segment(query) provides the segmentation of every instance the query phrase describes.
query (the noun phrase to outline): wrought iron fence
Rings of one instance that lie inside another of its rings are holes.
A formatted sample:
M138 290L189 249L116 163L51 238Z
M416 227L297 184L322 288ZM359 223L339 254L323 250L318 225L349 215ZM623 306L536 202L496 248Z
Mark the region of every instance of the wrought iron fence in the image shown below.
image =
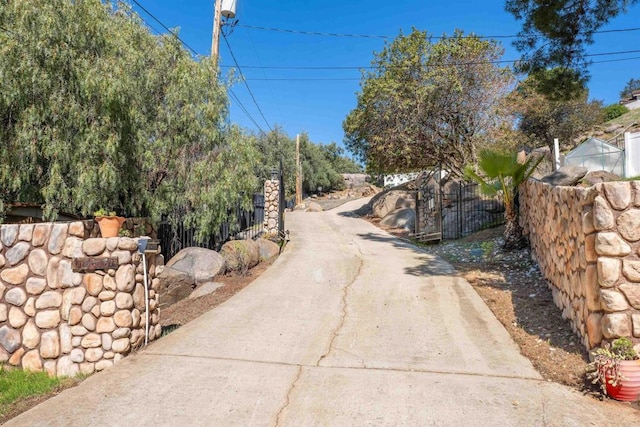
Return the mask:
M491 228L505 223L503 202L501 196L489 197L481 193L479 184L460 182L442 190L442 206L441 211L442 223L442 239L459 239L482 229Z
M196 231L192 228L185 226L184 221L179 221L173 225L165 218L160 224L157 233L161 246L161 250L166 262L183 248L197 246L219 251L223 244L232 239L252 239L260 235L263 231L264 211L264 194L253 194L253 207L247 210L238 205L229 213L235 213L235 222L224 222L217 231L201 242L196 241Z
M500 225L505 222L503 202L501 196L489 197L481 193L479 184L456 181L452 181L442 187L437 183L423 186L418 192L416 199L416 235L425 240L459 239L476 231Z

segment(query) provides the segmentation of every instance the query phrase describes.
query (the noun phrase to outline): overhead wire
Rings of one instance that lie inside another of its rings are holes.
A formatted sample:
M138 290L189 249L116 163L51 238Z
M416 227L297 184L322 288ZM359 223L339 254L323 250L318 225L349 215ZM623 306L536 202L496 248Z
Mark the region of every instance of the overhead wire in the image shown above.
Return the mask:
M291 82L300 81L358 81L362 79L358 77L344 78L337 77L339 78L322 77L316 78L311 77L309 78L292 78L247 78L247 80L252 81L293 81ZM639 60L640 56L635 56L635 57L612 59L608 60L592 61L591 64L596 64L628 61L635 60Z
M243 28L260 30L264 31L279 32L304 35L333 37L354 38L388 39L393 39L395 36L368 34L355 34L341 33L323 32L276 28L243 24L239 24L236 26ZM501 39L516 38L520 36L516 35L475 35L471 34L469 35L460 36L463 38L497 39ZM640 27L635 27L633 28L603 30L595 31L594 34L599 34L619 32L623 32L640 31ZM432 38L441 39L446 38L449 36L431 36Z
M262 65L262 61L254 40L252 36L252 32L248 30L248 36L258 62ZM268 85L269 92L279 114L280 119L282 120L284 116L280 108L280 103L276 102L276 98L272 89L271 85ZM268 81L267 75L264 69L262 71L263 78Z
M369 65L367 66L268 66L246 65L242 65L242 68L249 69L269 69L292 70L355 70L378 69L379 67ZM437 67L448 67L455 66L476 65L493 64L516 63L522 60L520 59L510 59L508 60L480 61L444 62L430 64L430 66ZM640 50L629 50L625 51L622 51L595 53L583 55L586 57L590 57L616 55L635 53L640 53ZM407 68L412 66L389 66L385 68Z
M189 50L196 56L202 56L197 51L190 46L173 31L169 28L136 0L131 0L135 4L155 21L176 38L183 46ZM241 110L258 129L262 134L267 135L250 113L230 87L228 89L230 95L235 101ZM143 17L138 14L135 10L131 9L144 23L156 31ZM262 115L262 111L258 108Z
M162 35L162 32L156 28L147 21L130 5L128 3L122 2L121 5L127 7L128 10L136 16L150 29L158 35Z
M183 40L179 36L178 34L169 28L156 17L136 0L130 0L135 4L155 21L171 34L187 48L197 56L199 55L197 51L190 46Z
M236 58L226 37L223 33L223 39L237 68L241 78L245 85L252 99L262 118L266 124L268 129L273 132L273 130L270 125L266 118L253 93L245 77L239 64L238 63Z
M256 127L262 134L266 136L266 134L264 131L244 106L237 96L230 87L228 89L231 96L236 102L240 108L249 119Z

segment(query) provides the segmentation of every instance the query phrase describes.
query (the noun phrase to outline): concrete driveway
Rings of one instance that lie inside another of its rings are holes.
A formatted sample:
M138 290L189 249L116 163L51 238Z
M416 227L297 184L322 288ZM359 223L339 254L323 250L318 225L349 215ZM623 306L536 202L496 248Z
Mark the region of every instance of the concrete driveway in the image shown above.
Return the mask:
M78 386L68 390L10 421L7 425L80 425L324 426L377 425L598 426L640 424L640 415L634 409L594 400L568 388L543 381L500 324L465 280L457 277L449 265L349 214L364 203L358 200L324 213L287 212L286 224L292 235L285 252L266 273L230 300L104 372L92 376Z

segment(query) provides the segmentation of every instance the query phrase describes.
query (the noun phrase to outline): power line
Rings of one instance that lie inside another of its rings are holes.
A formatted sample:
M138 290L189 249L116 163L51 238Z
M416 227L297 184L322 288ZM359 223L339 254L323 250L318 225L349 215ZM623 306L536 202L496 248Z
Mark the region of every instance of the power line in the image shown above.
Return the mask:
M281 121L284 116L280 108L280 104L276 100L276 98L272 89L271 85L267 85L273 101L279 114ZM251 32L248 32L249 39L253 48L256 57L260 65L262 65L262 61L259 53L254 42ZM267 79L267 74L263 69L262 72L263 78Z
M382 35L351 34L330 33L326 32L317 32L285 29L257 26L239 24L236 26L249 29L254 29L266 31L279 32L305 35L324 36L340 37L363 38L384 39L393 38L393 37Z
M316 81L358 81L362 78L330 78L322 77L320 78L249 78L246 80L253 81ZM623 58L607 60L593 61L592 60L591 64L596 64L616 62L620 62L634 60L639 60L640 56L635 57Z
M173 31L164 24L136 0L131 0L135 4L155 21L171 34L178 40L187 48L197 56L199 55L197 51L190 46L179 37L178 34Z
M640 55L636 57L624 58L607 60L595 61L592 62L592 64L606 63L615 62L619 62L631 60L635 60L640 59Z
M250 78L246 80L253 81L349 81L360 80L360 78Z
M640 51L640 50L631 50L627 51L623 51L611 52L599 53L589 54L583 55L586 57L604 56L611 55L625 54L632 53L639 53Z
M147 21L138 13L134 10L132 6L127 3L122 2L121 5L125 6L129 11L135 15L150 29L158 35L162 35L162 32L157 29Z
M240 108L245 114L249 119L257 128L262 134L266 136L266 134L253 117L244 106L237 96L230 87L229 89L228 87L229 92L232 97L236 102Z
M267 126L270 131L274 131L273 130L270 125L262 111L260 107L243 74L240 66L237 61L229 43L226 36L223 33L223 38L228 49L242 79L251 97L259 112Z
M172 35L196 56L201 56L199 53L180 38L177 33L175 33L136 0L132 0L136 5L167 31ZM229 93L235 101L241 110L249 119L260 131L262 133L266 135L262 128L258 125L256 121L243 104L231 88L228 88ZM131 9L143 22L159 33L161 33L156 30L143 18L132 9Z
M375 69L380 68L371 65L365 66L267 66L243 65L242 67L246 69L268 69L291 70L352 70ZM472 65L495 64L515 63L523 60L520 59L511 59L509 60L479 61L453 62L449 63L442 62L440 63L429 64L429 66L436 67L446 67ZM640 53L640 50L630 50L626 51L607 52L588 54L584 55L584 57L591 57L617 55L635 53ZM409 68L410 66L390 66L384 68Z
M238 24L237 26L243 28L285 33L305 35L332 37L355 38L386 39L392 39L397 36L366 34L352 34L342 33L322 32L287 29L259 26ZM461 38L498 39L506 39L520 37L517 35L462 35ZM595 34L622 32L640 31L640 27L631 28L617 29L594 31ZM431 36L432 38L439 39L450 38L454 36Z

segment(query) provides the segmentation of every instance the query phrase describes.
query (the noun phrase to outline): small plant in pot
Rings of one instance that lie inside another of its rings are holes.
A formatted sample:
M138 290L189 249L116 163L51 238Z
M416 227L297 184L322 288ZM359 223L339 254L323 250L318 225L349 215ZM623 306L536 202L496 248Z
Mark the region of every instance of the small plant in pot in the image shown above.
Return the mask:
M108 211L104 209L100 209L94 213L95 219L100 229L101 234L103 238L117 237L120 229L122 225L125 221L125 218L116 215L116 213L112 211Z
M591 375L593 379L592 383L599 383L605 395L607 395L617 400L626 401L637 401L640 395L640 362L639 357L633 346L633 342L628 337L622 337L615 340L609 345L596 350L593 365L594 371Z

